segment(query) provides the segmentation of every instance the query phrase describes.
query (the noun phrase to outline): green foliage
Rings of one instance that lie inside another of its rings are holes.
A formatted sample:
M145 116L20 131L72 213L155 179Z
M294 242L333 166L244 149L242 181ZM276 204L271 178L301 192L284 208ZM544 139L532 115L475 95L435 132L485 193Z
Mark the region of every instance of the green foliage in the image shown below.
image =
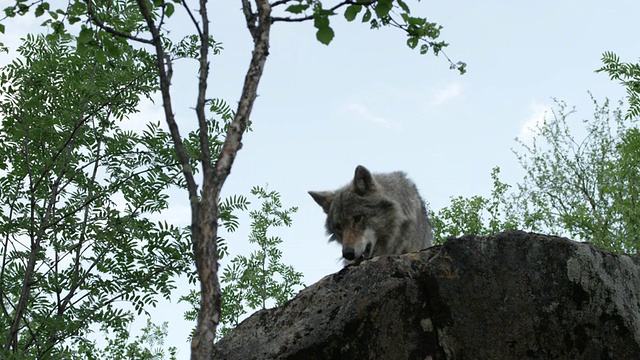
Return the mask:
M430 22L425 18L412 16L410 9L406 2L402 0L370 0L344 1L327 8L321 0L294 0L281 3L295 3L288 6L285 10L292 17L275 17L273 21L301 21L312 19L317 30L316 35L317 40L326 45L330 44L335 35L330 23L330 18L336 15L339 9L344 9L343 17L351 23L362 13L361 22L369 24L372 29L378 29L384 27L393 27L401 30L406 33L407 38L406 43L411 49L419 48L420 54L427 54L430 48L436 56L442 52L450 63L450 68L458 70L463 75L466 71L466 64L460 61L455 63L448 58L442 50L449 45L443 41L438 41L442 27L434 22ZM307 10L312 13L307 15Z
M229 233L235 232L239 226L239 219L234 211L246 211L250 203L246 197L241 195L234 195L227 198L219 204L219 217L223 228ZM226 242L222 237L218 237L218 250L219 258L222 259L228 255L228 251Z
M79 60L23 83L18 74L38 59L39 45L22 48L24 60L3 73L2 84L7 101L3 103L3 130L7 135L1 151L7 186L0 191L4 203L0 235L5 236L1 281L3 308L0 336L6 336L5 349L29 357L93 358L102 354L86 337L93 325L112 332L121 342L129 337L125 331L134 313L114 305L123 299L139 314L160 295L169 298L175 275L186 273L190 281L196 283L190 239L210 250L213 238L188 237L188 230L148 220L149 215L166 209L168 187L188 187L192 210L197 215L200 203L214 209L215 200L198 203L199 191L192 175L199 167L209 149L212 161L218 156L228 125L235 115L223 100L208 100L210 120L203 109L207 71L201 71L197 111L201 134L195 131L181 140L168 100L174 59L202 57L198 44L209 39L211 52L218 54L222 47L208 35L206 15L199 24L184 2L157 0L134 2L128 0L59 2L15 0L3 10L7 18L32 12L48 28L46 41L74 49L71 55ZM288 214L296 208L281 211L278 194L255 188L255 195L264 200L262 211L250 213L253 220L251 240L260 248L249 256L234 259L227 278L237 282L227 286L231 301L243 299L249 307L265 306L268 299L280 303L292 296L294 286L300 285L300 274L280 263L279 238L266 236L268 227L290 225ZM425 19L410 17L408 6L400 0L345 1L330 9L317 0L274 1L273 6L287 5L289 14L313 13L298 19L273 18L256 20L265 10L252 11L248 2L242 2L246 22L256 42L272 22L314 20L318 40L328 45L335 36L329 20L344 5L346 20L354 21L359 15L373 28L391 26L404 30L409 38L408 44L424 54L431 48L436 55L448 44L436 41L441 28ZM156 123L150 123L142 134L120 129L116 124L134 111L141 95L156 90L155 75L161 75L170 136ZM198 255L200 274L211 280L203 289L213 289L201 306L206 318L217 317L216 259ZM164 24L181 6L192 17L198 36L190 34L174 45ZM246 209L246 199L234 196L220 206L220 218L194 225L209 228L217 223L234 230L238 225L234 211ZM108 351L115 357L146 357L154 355L135 348L118 353L115 340ZM256 89L242 99L240 109L250 109L237 118L248 120ZM132 42L157 45L157 55L133 48ZM206 175L203 188L219 189L224 181ZM263 67L255 65L247 83L257 85ZM217 238L220 256L227 254L225 239ZM198 324L201 334L216 327L209 322ZM51 53L43 63L57 64L58 55ZM231 310L230 321L237 323L241 310ZM211 344L196 340L206 354ZM464 74L465 63L450 64ZM211 140L208 150L199 146L202 140ZM177 158L174 144L182 166L176 166ZM212 139L199 136L212 133Z
M640 133L634 120L623 116L621 101L617 108L612 109L608 100L601 105L592 98L595 109L593 118L581 121L587 136L577 141L575 135L577 127L569 121L575 110L558 100L552 116L536 126L535 135L531 142L518 140L523 149L516 154L526 174L515 192L507 194L509 186L498 180L498 168L494 169L492 175L494 186L491 197L453 198L451 205L442 209L436 214L432 214L436 243L443 242L448 237L457 237L463 234L488 234L515 228L567 236L577 240L589 241L613 252L640 254L640 158Z
M466 234L485 235L509 229L517 228L517 220L513 215L507 192L510 186L500 181L498 176L500 172L499 166L492 170L493 187L490 198L479 196L474 196L467 198L460 196L451 198L451 204L435 213L431 211L430 216L434 230L434 244L440 244L452 237L458 237Z
M268 192L265 189L255 186L250 193L262 201L261 209L250 211L251 225L251 232L249 236L249 242L257 245L258 249L252 252L249 256L239 255L232 259L222 272L221 281L223 285L222 294L222 318L218 336L221 337L237 326L242 316L247 312L247 308L254 310L266 308L268 303L273 302L277 306L281 305L293 297L296 288L304 285L301 281L303 274L294 270L291 266L282 263L282 253L277 247L284 241L276 236L268 236L269 229L274 227L291 226L290 214L295 213L298 208L292 207L283 210L279 193L274 191Z
M74 37L62 34L54 37L28 36L18 51L21 57L1 70L0 111L1 124L0 163L0 231L2 259L0 269L0 336L5 358L19 352L22 358L48 358L95 357L94 346L87 336L96 326L122 335L133 319L134 311L139 314L155 304L159 295L168 299L175 286L175 277L191 270L192 262L189 239L184 230L163 222L150 221L149 215L168 209L166 189L179 184L180 170L166 148L166 142L158 128L151 126L142 135L119 128L118 123L136 111L141 96L147 96L157 89L152 60L146 53L124 45L116 57L107 53L101 62L93 51L76 51Z
M13 5L3 8L4 16L0 21L9 18L26 15L32 11L36 17L45 19L41 24L52 29L47 37L55 37L61 35L68 34L67 24L72 25L83 21L82 33L79 51L97 51L96 59L103 58L106 52L112 55L118 53L128 40L141 39L136 36L145 32L147 24L140 12L137 3L127 0L95 1L74 1L66 2L34 1L29 3L24 0L15 0ZM152 15L153 20L162 28L167 19L172 16L175 10L175 1L154 0L147 3ZM103 29L110 29L112 33L105 31L97 31L98 28ZM5 31L4 25L0 24L0 30ZM95 41L87 41L93 36ZM120 36L112 36L115 32Z
M333 39L335 35L333 30L330 26L329 16L335 15L332 11L326 10L321 8L321 4L317 3L315 7L314 14L314 25L317 29L316 37L318 41L326 45L328 45Z
M292 207L283 210L279 193L275 191L268 192L262 188L257 186L251 189L251 194L263 202L260 209L250 211L249 216L252 221L249 242L257 245L258 249L248 256L238 255L232 259L222 272L221 281L222 287L222 318L217 337L220 338L235 328L248 309L254 310L267 307L267 303L274 303L277 307L292 298L297 287L302 287L302 273L295 271L292 267L281 262L282 254L278 247L283 242L282 238L267 235L268 230L274 227L291 226L290 214L295 213L298 208ZM232 210L246 211L250 204L244 196L235 196L225 200L220 205L222 219L226 219L224 228L232 234L238 227L238 217ZM179 301L191 304L193 308L185 312L185 320L196 321L198 314L198 308L201 300L199 291L191 290L189 294L181 297ZM218 246L221 259L229 254L223 240L224 247Z
M89 349L82 348L78 349L78 353L90 354L86 359L105 360L136 359L137 360L162 360L166 359L173 360L177 360L177 349L174 347L169 347L165 352L164 345L164 341L168 333L168 324L166 321L159 326L153 323L147 317L147 323L145 327L141 329L141 333L132 339L128 330L121 329L115 332L114 336L107 338L107 344L105 348L98 348L93 344L89 344Z
M587 136L578 142L570 130L569 118L576 111L569 108L564 102L556 101L557 109L553 111L553 117L536 127L536 136L531 144L519 141L525 151L517 156L527 174L519 187L518 204L518 213L527 229L564 234L576 239L590 241L614 252L637 253L640 249L638 220L640 195L638 182L640 138L634 121L624 120L621 102L616 109L611 109L608 99L601 105L592 98L595 108L594 117L583 122Z
M228 128L235 116L235 112L231 108L223 99L208 99L206 103L209 107L209 110L214 116L207 121L207 127L209 138L209 148L213 159L217 158L221 151L225 140ZM185 147L189 156L192 160L191 166L196 172L200 159L200 130L190 132L184 141ZM244 131L251 132L251 121L248 121L247 129Z
M621 62L618 56L612 52L605 52L602 57L603 66L595 72L605 72L610 75L611 80L616 80L626 87L627 97L629 107L625 119L629 120L640 117L640 64L626 63Z
M171 43L170 39L165 39L166 47L167 52L172 54L177 59L199 59L201 46L200 45L200 40L198 36L194 34L186 36L175 45ZM209 37L209 46L214 55L219 55L224 48L221 42L216 42L213 37Z

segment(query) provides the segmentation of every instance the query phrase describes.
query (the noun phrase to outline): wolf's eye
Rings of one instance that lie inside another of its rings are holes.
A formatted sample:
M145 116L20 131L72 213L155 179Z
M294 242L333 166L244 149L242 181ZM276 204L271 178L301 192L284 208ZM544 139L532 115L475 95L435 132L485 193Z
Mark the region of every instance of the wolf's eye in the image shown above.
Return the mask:
M353 222L356 224L360 223L363 219L363 216L359 215L357 215L353 217Z
M342 225L340 224L335 224L334 227L335 232L342 233Z

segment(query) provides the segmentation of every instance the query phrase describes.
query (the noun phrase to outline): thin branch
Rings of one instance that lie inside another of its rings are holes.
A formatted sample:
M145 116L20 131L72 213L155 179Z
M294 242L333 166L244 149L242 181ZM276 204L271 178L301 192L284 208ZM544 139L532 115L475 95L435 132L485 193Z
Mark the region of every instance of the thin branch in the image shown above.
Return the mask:
M378 0L372 0L368 2L358 2L350 0L346 0L337 4L329 9L327 11L334 11L344 6L349 5L361 5L367 7L372 5L378 2ZM314 15L310 15L302 17L297 18L287 17L272 17L272 22L302 22L314 19ZM280 2L275 2L279 5Z
M200 151L203 173L205 178L212 168L211 157L211 153L209 143L209 134L205 110L207 83L209 72L209 64L208 60L209 48L209 22L207 13L206 2L201 0L200 5L200 14L202 25L202 30L200 33L200 50L198 80L198 93L196 105L196 111L199 128Z
M200 37L204 36L203 35L202 29L201 31L198 21L195 18L191 10L186 3L186 0L182 0L182 4L185 9L196 29L199 36Z
M69 211L63 214L58 218L49 222L46 222L45 229L53 227L66 218L78 212L83 209L91 203L101 197L105 193L98 193L93 196L88 198L83 202L76 208ZM118 189L120 185L122 185L136 176L149 172L157 168L152 167L140 171L132 173L127 177L109 185L109 189ZM165 165L161 167L168 167L172 165Z
M24 323L24 327L26 327L31 337L26 343L23 349L22 350L22 355L26 355L27 350L31 343L35 343L37 350L38 354L40 354L40 343L39 343L30 323L29 318L25 317L24 313L22 319Z
M255 35L254 35L256 27L256 15L253 11L250 3L249 0L242 0L242 9L245 16L246 23L251 35L255 40Z
M102 21L98 18L93 7L92 0L84 0L87 6L87 10L91 20L94 23L103 30L116 36L125 38L134 41L151 45L153 45L153 41L149 39L140 38L120 31L107 25Z
M182 167L182 171L185 178L190 201L193 210L197 206L198 202L197 184L196 185L190 163L190 159L188 155L177 125L172 107L170 91L170 83L164 65L165 54L162 41L162 38L158 29L155 25L149 9L145 0L138 0L137 2L140 11L145 20L153 38L152 43L156 51L156 55L157 67L165 115L165 119L169 128L178 159ZM193 219L196 214L192 214Z
M257 0L258 6L258 26L252 30L252 34L254 38L254 49L249 68L247 72L240 100L234 118L228 127L226 137L216 163L215 170L215 176L216 192L218 194L229 173L237 152L241 147L242 136L246 128L249 116L252 110L257 94L258 85L264 69L264 65L269 52L269 43L270 29L272 21L270 3L266 0ZM251 12L248 1L243 0L243 10L246 14ZM247 26L251 28L250 17L247 17Z
M112 102L129 90L129 86L138 80L143 75L141 74L122 86L108 99L107 99L96 107L90 112L87 111L89 106L89 101L85 102L82 112L81 111L79 121L74 126L66 140L54 154L51 159L50 164L46 164L42 173L35 182L35 187L39 186L39 184L45 177L47 173L54 165L58 158L69 145L71 141L75 138L79 129L87 122L98 114L102 110L112 105Z
M274 8L281 5L284 5L293 1L297 1L295 0L280 0L273 2L271 5L272 8Z
M9 251L9 232L7 230L4 243L3 254L2 266L0 270L0 306L2 310L3 315L8 318L10 316L5 306L4 298L10 303L7 296L5 296L5 287L4 285L5 279L4 279L7 262L7 258ZM9 223L12 223L13 218L13 214L15 207L15 199L14 202L10 204L8 219Z
M454 63L451 59L441 47L436 55L442 54L445 58L450 64L450 68L452 69L454 68L462 72L461 68L463 68L460 63ZM409 34L408 29L404 27L393 18L389 15L390 21L390 25L397 28L402 30ZM433 48L438 44L434 41L430 41L423 38L419 39Z
M77 285L80 272L81 254L83 244L86 239L86 234L89 217L89 206L86 206L84 211L80 234L76 250L73 273L73 278L72 283ZM99 161L96 161L93 169L88 192L88 197L92 198L97 182L97 175L99 167ZM61 302L59 301L58 313L60 316L68 304L68 296ZM97 148L96 153L99 157L102 147L102 136L97 141ZM75 292L75 288L71 287L69 293ZM54 336L51 333L50 339Z
M15 10L16 6L14 5L15 6L10 6L4 9L5 16L1 18L0 17L0 22L1 22L9 18L11 16L7 15L11 12L9 12L8 13L9 9ZM45 1L43 0L36 0L31 3L26 5L27 8L29 9L36 4L42 3Z
M68 164L64 162L52 186L52 191L44 216L42 217L40 229L35 237L33 225L35 223L34 212L35 204L34 200L35 196L34 194L35 190L31 186L31 227L30 231L31 243L29 258L25 271L22 287L17 305L15 309L15 315L4 346L4 350L9 350L13 344L15 349L15 344L20 326L20 319L22 319L26 310L27 304L31 291L33 274L38 254L40 250L40 244L44 237L45 228L42 224L46 224L53 213L57 195L57 189L61 182L64 175L67 172ZM67 156L68 156L75 142L75 138L67 150Z
M43 349L42 355L47 354L57 344L74 335L81 327L85 326L87 320L96 312L101 309L103 309L108 305L113 303L121 299L129 293L127 291L123 291L103 302L98 302L93 309L85 312L85 316L78 319L75 323L75 329L71 329L64 334L69 335L65 337L55 337L54 339L44 351ZM144 283L152 280L167 269L167 266L160 266L152 270L151 272L139 282ZM80 301L92 293L88 292L71 304L74 306Z

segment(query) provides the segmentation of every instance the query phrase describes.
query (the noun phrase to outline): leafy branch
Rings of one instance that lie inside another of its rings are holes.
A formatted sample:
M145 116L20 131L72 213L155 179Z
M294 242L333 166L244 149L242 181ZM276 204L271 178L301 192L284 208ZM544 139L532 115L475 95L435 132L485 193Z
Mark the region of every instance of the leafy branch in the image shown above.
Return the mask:
M621 62L619 56L612 52L607 51L603 54L601 59L604 64L600 69L596 70L597 73L606 72L609 76L611 80L616 80L626 87L627 97L629 108L625 118L627 120L640 117L640 63L627 63Z
M272 3L273 7L289 5L284 11L294 15L286 16L276 16L272 18L272 22L302 22L312 20L317 30L316 35L317 40L326 45L332 41L335 35L330 25L330 17L337 15L336 11L345 7L344 14L345 19L350 22L354 21L358 15L364 11L360 21L364 23L369 23L372 29L377 29L386 26L394 27L405 32L407 36L407 46L414 50L422 42L419 53L425 55L431 47L436 56L442 53L450 64L450 69L455 69L463 75L466 71L466 63L459 61L454 63L442 49L449 45L443 41L435 41L440 35L441 26L432 22L428 22L426 18L411 16L409 6L402 0L346 0L338 3L328 8L324 8L322 2L317 0L283 0Z

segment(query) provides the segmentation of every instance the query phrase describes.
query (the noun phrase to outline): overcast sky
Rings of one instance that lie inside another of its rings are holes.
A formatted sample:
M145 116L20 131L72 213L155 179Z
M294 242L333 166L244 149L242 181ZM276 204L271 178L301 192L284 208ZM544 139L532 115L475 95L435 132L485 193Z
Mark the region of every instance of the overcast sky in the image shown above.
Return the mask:
M326 241L323 210L308 196L307 190L332 190L349 182L357 165L362 164L374 172L405 170L435 211L447 205L451 196L489 195L491 187L490 171L500 165L502 180L513 185L523 174L511 149L517 146L514 137L528 137L526 127L542 119L555 97L578 107L577 124L593 112L587 90L598 99L621 99L625 91L605 75L596 73L603 51L614 51L625 61L637 61L640 56L639 2L635 0L605 2L568 0L525 2L501 1L427 1L409 3L413 14L444 25L441 38L451 44L445 51L453 61L466 61L469 70L464 76L451 69L444 57L424 56L406 47L403 34L393 29L370 30L358 21L347 23L341 16L331 19L336 36L329 47L316 42L313 23L277 24L272 28L270 53L252 116L254 131L247 134L222 195L247 194L252 186L261 185L280 192L284 206L298 206L292 227L274 232L283 238L284 261L304 274L307 286L340 269L340 246ZM225 46L223 53L213 59L209 96L222 98L236 105L253 46L238 1L213 1L211 5L212 35ZM195 80L196 63L186 61L176 65L174 97L183 134L194 128ZM181 321L185 305L162 303L153 312L155 322L170 321L168 344L178 346L180 360L189 358L189 345L185 339L193 324ZM186 193L173 193L172 209L159 217L186 226L190 217ZM145 121L163 119L159 103L146 103L126 127L143 129ZM7 33L0 40L11 46L38 21L19 19L7 24ZM247 253L248 220L244 220L241 231L226 236L233 253ZM13 53L0 55L0 64L5 64Z

